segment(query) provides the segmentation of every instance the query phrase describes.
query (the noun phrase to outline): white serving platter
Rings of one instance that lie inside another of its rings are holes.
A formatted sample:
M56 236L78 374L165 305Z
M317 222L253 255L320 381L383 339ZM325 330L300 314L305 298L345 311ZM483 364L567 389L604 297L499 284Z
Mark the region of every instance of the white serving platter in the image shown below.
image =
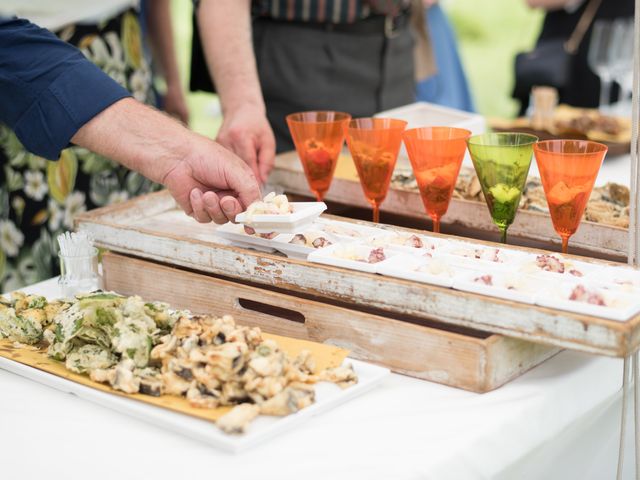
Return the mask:
M273 239L272 244L275 249L285 254L290 258L306 260L309 254L317 250L317 248L299 244L291 244L290 242L296 234L280 234L279 236ZM316 228L312 225L303 232L297 232L303 235L312 232L320 233L333 244L340 242L341 240L335 236L324 232Z
M590 263L578 261L568 258L556 253L548 255L561 261L564 265L564 272L560 273L556 272L543 270L536 265L536 260L539 255L527 255L517 268L516 270L523 274L535 276L541 278L546 278L550 280L556 280L561 279L562 281L577 282L584 280L590 275L602 273L604 268Z
M363 240L363 243L377 247L381 246L420 256L426 253L433 253L447 243L445 241L424 235L415 235L384 230L383 232L369 237ZM421 241L423 246L417 247L405 244L411 237L417 237Z
M438 250L439 254L445 255L450 258L451 262L463 266L470 266L474 268L489 268L494 271L507 270L513 270L528 258L527 254L507 248L491 247L475 244L469 242L451 241ZM498 261L490 260L490 258L497 254ZM480 258L475 257L476 254L481 254Z
M229 241L234 245L245 248L249 248L268 253L271 253L275 251L271 240L252 235L245 233L243 225L229 222L216 228L216 235Z
M462 274L463 270L458 267L448 264L447 272L438 275L423 271L418 270L420 267L429 265L429 263L434 261L447 263L445 259L421 257L414 255L403 253L380 263L377 272L382 275L430 284L449 288L453 286L454 277L458 274Z
M310 406L286 417L275 417L259 416L242 435L230 435L223 432L211 422L124 397L100 391L0 356L0 368L64 392L68 393L166 429L192 438L219 449L234 453L240 452L260 444L299 425L313 416L337 406L366 392L382 381L390 373L387 369L347 358L345 362L352 364L359 378L359 383L343 390L338 386L325 382L316 385L316 402Z
M325 202L291 202L290 205L293 209L293 213L283 214L256 214L252 215L248 218L245 211L236 216L236 222L246 225L254 229L258 233L268 233L272 232L285 233L295 233L302 230L312 224L327 208Z
M540 292L548 288L549 281L545 281L539 278L517 274L512 272L499 272L482 270L468 272L456 278L453 283L453 288L457 290L480 294L513 301L530 304L534 304L537 296ZM492 285L487 285L481 282L476 281L476 279L485 275L491 276Z
M355 241L353 240L361 241L368 237L385 234L387 230L379 228L363 226L355 223L343 222L320 217L316 222L322 230L344 240Z
M379 265L384 262L371 263L341 257L341 252L353 253L363 258L368 258L369 254L375 247L359 243L348 243L342 242L315 251L308 255L308 261L355 270L370 273L377 273ZM400 254L397 250L383 248L386 260Z
M557 309L619 321L624 321L628 320L640 312L640 298L636 295L631 295L613 291L602 288L597 285L582 281L583 282L563 282L559 287L547 289L536 296L535 303L540 306ZM610 306L603 306L590 304L585 302L570 300L568 298L572 290L579 285L584 285L587 289L595 291L603 296L606 303L610 303L614 304Z
M640 270L627 267L614 267L612 266L601 271L597 270L588 274L585 279L604 288L629 294L640 295Z

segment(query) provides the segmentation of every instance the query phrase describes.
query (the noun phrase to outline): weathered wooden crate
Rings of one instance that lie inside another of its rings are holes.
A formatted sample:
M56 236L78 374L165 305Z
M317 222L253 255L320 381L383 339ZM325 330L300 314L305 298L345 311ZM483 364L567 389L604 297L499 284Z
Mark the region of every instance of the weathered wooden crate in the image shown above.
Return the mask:
M628 229L584 221L578 231L571 239L571 249L586 255L604 257L623 261L627 258L628 242ZM498 234L484 203L454 198L442 222L444 227L455 230L456 234L475 236L480 232L488 232L497 238ZM559 251L560 239L553 227L548 214L520 209L514 223L509 227L509 235L512 240L519 239L523 244L548 246L555 245ZM370 207L364 196L350 159L342 156L330 189L326 195L325 200L351 206L369 209ZM287 152L276 157L275 167L269 179L269 183L282 188L285 193L310 196L306 179L296 152ZM418 192L391 188L381 207L381 211L422 220L427 219L422 201Z
M278 255L266 254L228 245L215 235L215 227L211 224L199 224L179 211L168 193L160 192L117 205L82 214L78 219L79 229L92 232L99 245L110 250L225 277L238 282L252 283L300 296L307 295L324 302L341 302L353 309L374 309L392 316L408 316L415 320L433 321L501 334L519 339L566 348L614 356L626 356L640 345L640 315L625 322L616 321L529 305L429 285L286 258Z
M105 288L129 295L136 294L148 299L166 301L178 308L187 308L196 313L215 312L231 313L240 323L259 327L270 333L336 345L350 350L350 356L385 366L396 372L476 392L490 391L518 376L556 353L558 349L498 335L464 329L450 330L421 325L254 287L204 274L119 254L108 253L103 256Z

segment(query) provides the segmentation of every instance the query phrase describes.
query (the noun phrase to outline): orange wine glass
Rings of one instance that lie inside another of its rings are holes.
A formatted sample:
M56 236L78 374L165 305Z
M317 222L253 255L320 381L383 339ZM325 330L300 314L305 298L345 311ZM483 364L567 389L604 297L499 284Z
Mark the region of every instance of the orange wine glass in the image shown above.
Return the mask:
M562 252L567 254L569 238L577 231L599 171L607 151L607 146L596 142L583 140L549 140L540 142L534 145L534 151L554 228L562 240Z
M349 114L343 112L329 111L310 111L290 114L286 118L287 123L310 188L318 201L322 201L330 186L341 150L344 142L346 126L351 118Z
M351 120L348 125L347 142L358 173L361 185L365 196L373 208L373 221L379 223L379 209L387 194L392 174L394 170L405 127L408 122L401 120L386 118L362 118Z
M423 127L408 130L404 133L403 138L426 211L433 221L433 232L440 233L440 219L447 211L467 147L466 143L471 134L470 130L448 127Z

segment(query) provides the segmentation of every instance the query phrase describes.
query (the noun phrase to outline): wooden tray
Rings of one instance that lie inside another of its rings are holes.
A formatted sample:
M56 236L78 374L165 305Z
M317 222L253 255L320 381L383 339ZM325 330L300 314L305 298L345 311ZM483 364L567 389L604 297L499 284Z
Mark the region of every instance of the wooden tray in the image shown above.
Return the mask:
M177 209L174 201L167 192L159 192L116 205L81 214L77 218L79 228L93 234L99 246L116 251L247 282L277 288L283 291L346 303L351 308L374 308L395 315L407 315L418 319L433 320L560 347L614 356L626 356L640 347L640 315L622 322L523 304L429 285L286 258L227 245L216 236L214 224L200 224ZM370 226L369 222L358 222Z
M350 357L386 366L396 372L476 392L484 392L493 390L557 353L559 349L493 334L467 330L450 331L393 319L245 285L207 275L118 254L108 253L103 256L105 288L127 295L137 294L147 299L166 301L178 308L187 308L197 313L216 312L230 312L239 323L259 327L269 333L330 344L350 350Z
M599 256L626 262L628 246L628 229L584 221L578 231L571 239L571 248L590 256ZM478 232L492 232L497 239L497 230L491 219L485 204L481 202L453 198L442 223L459 234L472 237ZM560 241L548 214L526 210L519 210L516 220L509 228L509 235L512 240L517 238L523 243L529 245L556 246L559 252ZM370 209L356 175L351 159L347 157L341 157L330 189L326 195L325 200L351 206ZM275 167L269 179L269 183L282 188L285 193L306 196L310 195L302 167L295 152L287 152L276 157ZM426 216L421 198L418 192L391 188L381 207L382 212L397 214L425 221Z

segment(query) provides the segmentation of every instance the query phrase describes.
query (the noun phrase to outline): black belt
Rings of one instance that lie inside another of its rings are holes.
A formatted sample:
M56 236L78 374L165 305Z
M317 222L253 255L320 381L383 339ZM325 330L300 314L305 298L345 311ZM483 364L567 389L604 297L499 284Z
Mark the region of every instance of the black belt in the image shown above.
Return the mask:
M257 20L286 25L297 26L309 29L320 30L328 32L346 33L357 35L366 35L383 34L388 38L393 38L399 30L406 28L409 24L410 20L410 13L408 9L395 16L375 15L370 16L352 23L315 22L311 21L307 22L294 20L294 21L275 19L268 17L258 17Z

